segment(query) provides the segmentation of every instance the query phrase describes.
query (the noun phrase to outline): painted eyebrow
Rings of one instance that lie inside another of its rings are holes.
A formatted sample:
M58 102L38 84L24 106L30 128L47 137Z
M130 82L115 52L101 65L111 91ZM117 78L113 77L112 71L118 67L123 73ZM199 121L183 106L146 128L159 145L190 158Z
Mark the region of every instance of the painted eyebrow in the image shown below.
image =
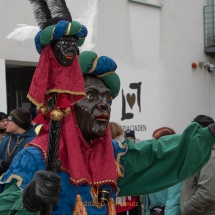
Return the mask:
M98 88L93 85L91 85L86 87L85 86L85 90L96 90L98 93ZM109 93L111 94L110 90L104 86L105 87L102 87L106 89L100 93L110 92Z
M93 85L89 85L91 86L86 86L85 89L93 89L98 90L96 89L98 88Z

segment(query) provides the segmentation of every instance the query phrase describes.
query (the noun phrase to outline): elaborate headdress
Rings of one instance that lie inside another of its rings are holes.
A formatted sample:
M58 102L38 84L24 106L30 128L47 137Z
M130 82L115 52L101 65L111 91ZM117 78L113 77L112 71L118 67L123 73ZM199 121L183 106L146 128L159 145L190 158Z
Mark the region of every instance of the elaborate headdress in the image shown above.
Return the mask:
M48 44L53 40L58 40L62 37L66 35L75 36L78 38L78 46L81 46L84 42L85 38L87 35L87 28L76 21L72 21L72 18L64 0L55 0L57 1L49 0L29 0L33 7L33 11L37 22L39 27L28 26L26 25L21 25L10 34L9 34L7 38L10 39L12 38L21 41L31 38L33 34L37 33L35 37L35 43L38 53L41 53L44 47Z
M76 45L81 46L84 42L85 38L87 35L87 28L76 21L73 21L70 13L66 5L65 0L29 0L33 7L34 15L39 27L35 27L23 25L13 31L7 38L12 38L21 41L32 38L33 34L35 34L35 44L37 50L41 55L27 96L36 106L43 107L45 104L47 99L47 95L55 92L67 94L71 105L81 100L85 96L83 79L77 57L76 55L71 66L64 66L60 65L55 56L50 45L51 41L57 41L65 36L75 36L78 40ZM75 84L79 79L79 85Z
M107 87L108 88L110 89L112 98L113 99L118 95L120 88L120 81L119 76L114 72L117 68L117 66L115 62L110 57L104 56L100 56L99 58L95 52L89 51L83 51L79 56L79 63L81 67L82 72L84 75L89 74L95 75L103 81Z

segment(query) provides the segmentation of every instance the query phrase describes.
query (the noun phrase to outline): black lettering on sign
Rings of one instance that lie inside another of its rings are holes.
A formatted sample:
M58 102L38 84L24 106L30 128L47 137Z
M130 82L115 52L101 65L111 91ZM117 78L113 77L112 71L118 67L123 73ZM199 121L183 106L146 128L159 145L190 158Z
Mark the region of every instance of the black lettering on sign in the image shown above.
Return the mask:
M123 90L122 91L122 115L121 119L122 121L126 119L132 119L133 118L133 114L131 113L126 113L126 109L125 98Z
M124 131L129 130L142 131L146 131L146 125L122 125L122 127Z
M141 103L140 99L141 95L141 84L143 83L140 82L138 83L131 83L130 86L131 89L137 89L137 101L139 108L139 112L141 112Z
M126 101L132 110L134 105L135 105L136 99L137 98L137 103L139 108L139 112L141 112L141 82L138 83L130 83L129 87L132 89L137 90L137 96L133 93L132 94L128 93L125 98L123 88L122 91L122 114L121 121L126 120L134 118L134 114L132 113L126 113ZM141 128L135 128L135 127L131 130L141 130Z

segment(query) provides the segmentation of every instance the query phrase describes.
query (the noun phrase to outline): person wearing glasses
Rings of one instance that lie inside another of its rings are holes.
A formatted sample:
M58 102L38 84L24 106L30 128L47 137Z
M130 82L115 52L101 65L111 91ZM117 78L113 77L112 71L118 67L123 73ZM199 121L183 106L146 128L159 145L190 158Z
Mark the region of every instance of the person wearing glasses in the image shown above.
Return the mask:
M0 125L5 125L5 131L10 134L10 136L3 139L0 145L0 176L5 172L6 172L10 165L13 159L18 152L25 147L26 144L30 142L35 138L36 134L32 125L31 124L31 119L32 121L31 115L29 111L21 108L17 108L10 112L10 113L8 117L3 119L4 123L0 120Z

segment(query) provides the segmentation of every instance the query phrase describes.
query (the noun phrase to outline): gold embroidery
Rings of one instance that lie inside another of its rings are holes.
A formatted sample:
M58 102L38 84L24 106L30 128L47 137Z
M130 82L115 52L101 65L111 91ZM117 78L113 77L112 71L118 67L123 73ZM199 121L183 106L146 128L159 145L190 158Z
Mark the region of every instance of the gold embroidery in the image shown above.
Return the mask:
M84 92L76 92L67 90L55 89L51 89L45 92L47 93L44 94L47 94L45 95L56 92L59 93L65 93L73 95L82 95L86 96L86 93Z
M28 94L27 93L27 98L34 104L39 107L42 107L43 105L43 103L38 103Z
M95 185L101 184L101 185L108 182L114 184L116 187L116 182L113 180L108 180L96 182L93 183L88 180L85 178L83 178L76 180L71 177L70 176L70 180L75 184L77 184L85 182L89 184L90 185L96 184ZM67 169L63 167L61 167L61 171L62 170L65 172L69 173L71 172Z
M123 175L118 163L116 162L118 161L115 161L116 165L116 169L117 175L118 178L122 178Z
M115 74L115 71L112 71L108 72L104 74L100 75L97 75L98 78L101 78L111 74Z
M91 69L88 73L88 74L92 73L95 69L97 65L99 57L97 56L94 61L93 64L93 65Z
M61 167L61 171L62 170L65 172L69 173L71 172L67 169L63 167Z
M59 93L66 93L72 95L84 95L82 96L86 97L86 93L84 92L73 92L68 90L52 89L48 91L47 90L46 95L52 93L56 92ZM43 107L44 103L40 103L36 102L28 93L27 97L32 103L39 107ZM71 104L72 105L82 100L82 99L79 100Z
M120 189L117 185L116 196L117 197L119 195Z
M122 171L122 179L124 176L124 172L125 172L124 168L120 163L121 156L125 155L127 152L128 148L128 144L122 145L122 143L118 141L120 149L121 148L122 149L126 149L126 151L124 152L118 153L116 162L117 162L119 166Z
M106 180L95 182L91 182L85 178L83 178L76 180L71 177L70 178L70 179L73 183L78 184L81 182L81 183L85 182L89 184L90 185L101 185L109 183L108 182L116 186L117 186L115 181L113 180Z
M13 180L11 179L16 179L17 181L16 186L17 184L18 188L23 189L20 187L23 181L23 180L20 176L13 174L6 180L5 184L6 183L9 183ZM0 181L2 179L3 175L0 177Z
M126 149L126 151L124 152L118 153L116 163L117 163L119 167L122 171L121 174L122 172L122 179L124 176L124 172L125 172L124 168L120 163L121 156L125 155L127 152L128 148L128 144L122 145L122 143L118 141L120 149L121 148L122 149ZM120 192L120 189L117 185L116 196L118 196Z
M76 95L80 96L82 95L85 97L78 100L75 102L71 103L71 105L73 105L77 103L86 97L86 93L84 92L75 92L64 90L52 89L48 91L47 90L46 95L50 93L56 92L61 93L66 93L72 95Z
M102 185L107 183L108 182L116 186L117 186L115 181L113 180L106 180L95 182L93 183L89 181L85 178L83 178L76 180L71 177L70 176L70 180L75 184L83 183L85 182L89 184L90 185L96 184L97 185ZM39 145L35 143L30 143L32 144L26 144L25 148L32 146L34 146L42 150L42 152L46 160L47 155L45 150ZM62 170L65 172L70 173L70 171L68 169L61 167L61 171Z
M69 35L72 23L69 23L67 29L67 31L65 35Z
M31 143L29 144L25 144L27 145L23 148L31 147L29 146L35 146L40 149L41 149L46 160L47 154L46 156L46 151L39 145L35 143Z

